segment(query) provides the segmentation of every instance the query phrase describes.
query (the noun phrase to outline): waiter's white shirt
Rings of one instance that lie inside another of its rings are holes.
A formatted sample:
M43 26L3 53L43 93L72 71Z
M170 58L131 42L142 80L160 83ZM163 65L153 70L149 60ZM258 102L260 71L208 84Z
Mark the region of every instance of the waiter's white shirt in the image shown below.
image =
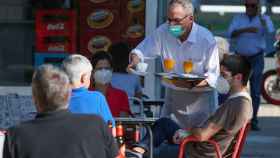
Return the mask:
M186 60L191 59L194 64L193 73L195 74L208 76L206 80L211 87L215 87L217 79L219 75L219 57L216 42L212 34L205 28L195 23L193 23L192 29L187 39L183 42L171 35L168 31L168 24L164 23L149 36L144 39L131 53L136 53L143 63L145 57L151 57L160 56L163 62L165 58L171 58L175 60L176 64L173 72L179 73L183 73L183 62ZM183 91L173 86L167 88L165 101L165 105L163 109L162 116L169 116L183 128L195 127L199 126L207 119L210 114L216 110L217 104L215 97L214 91L209 91L209 87L207 91L195 91L191 90Z
M132 52L136 54L140 57L141 61L144 61L144 57L151 57L160 56L162 59L162 63L164 58L170 58L176 61L174 72L179 73L183 73L183 61L190 59L194 62L194 68L192 73L200 75L204 75L208 76L207 81L211 87L215 87L216 82L219 75L219 58L217 45L212 33L205 28L195 23L194 23L191 31L186 41L182 42L178 39L172 36L168 31L168 23L164 23L158 28L149 36L142 41Z

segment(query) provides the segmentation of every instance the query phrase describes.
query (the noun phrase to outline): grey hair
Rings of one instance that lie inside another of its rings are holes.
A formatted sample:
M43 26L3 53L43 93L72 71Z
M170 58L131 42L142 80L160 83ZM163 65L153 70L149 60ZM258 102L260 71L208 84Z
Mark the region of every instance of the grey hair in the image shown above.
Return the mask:
M228 40L224 38L219 36L215 36L215 38L217 45L219 53L219 61L222 61L225 54L229 54L230 50L230 45L228 41L226 41Z
M75 54L71 55L63 61L62 66L65 71L69 77L71 83L73 83L79 81L80 81L81 77L83 74L87 74L90 75L92 70L93 69L91 64L89 60L84 56L78 54Z
M182 6L188 15L193 15L194 13L194 8L191 0L171 0L169 3L169 7L173 7L173 6L178 4Z
M66 73L57 67L48 64L44 64L44 65L39 66L37 70L34 72L32 80L32 94L34 98L36 106L40 108L41 110L46 111L54 111L60 109L66 109L68 106L68 104L70 96L71 89L68 76L67 77Z

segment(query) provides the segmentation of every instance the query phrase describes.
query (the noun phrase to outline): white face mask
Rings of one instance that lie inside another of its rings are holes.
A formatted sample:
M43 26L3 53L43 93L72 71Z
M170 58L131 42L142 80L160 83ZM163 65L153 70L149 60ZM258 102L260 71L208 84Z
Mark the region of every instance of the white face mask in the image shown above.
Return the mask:
M230 90L230 86L229 82L224 78L225 77L219 76L217 81L217 85L216 88L219 93L224 94L228 94Z
M96 82L102 84L106 84L111 82L112 76L112 71L107 69L100 69L102 70L97 70L94 74L95 83Z

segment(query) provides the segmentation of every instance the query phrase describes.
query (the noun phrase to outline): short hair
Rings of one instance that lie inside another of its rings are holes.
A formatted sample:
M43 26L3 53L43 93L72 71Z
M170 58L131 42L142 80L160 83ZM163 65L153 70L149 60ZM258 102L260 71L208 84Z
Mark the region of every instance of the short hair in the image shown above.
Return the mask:
M38 105L44 111L54 111L58 109L60 109L67 108L70 96L71 89L68 76L67 76L65 72L59 68L49 64L45 64L40 66L39 66L37 70L34 72L32 80L32 94L35 100L38 101Z
M104 51L99 51L97 52L93 55L91 59L91 63L93 67L94 70L97 64L100 60L107 60L109 62L111 69L113 65L112 58L112 57L108 52Z
M85 74L90 74L92 70L92 66L89 60L84 56L78 54L75 54L71 55L64 60L62 64L62 67L69 77L71 83L73 83L79 81L80 81L82 75Z
M229 56L225 56L221 63L221 65L225 67L231 72L233 76L240 73L241 75L242 73L242 82L243 86L246 86L251 75L251 67L249 62L244 57L237 55L227 55Z
M176 4L178 4L182 6L188 15L193 15L194 13L194 8L191 0L171 0L169 3L169 8Z
M112 56L112 63L113 63L112 67L113 67L115 72L117 72L126 73L126 69L129 63L129 54L131 50L128 44L123 42L119 42L119 43L114 44L110 47L108 51Z

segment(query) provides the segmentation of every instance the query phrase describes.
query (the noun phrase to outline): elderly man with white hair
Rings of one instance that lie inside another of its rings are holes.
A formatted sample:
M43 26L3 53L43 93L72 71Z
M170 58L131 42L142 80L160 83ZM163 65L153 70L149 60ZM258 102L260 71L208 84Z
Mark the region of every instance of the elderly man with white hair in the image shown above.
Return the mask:
M113 118L110 110L106 100L103 94L99 92L95 91L89 91L88 89L90 85L90 80L92 68L92 66L89 60L85 57L81 55L75 54L70 56L64 60L62 66L65 71L69 77L72 88L72 93L69 108L71 112L75 113L96 114L102 117L106 123L110 120L115 126L115 122Z
M74 114L68 111L69 100L71 96L71 89L68 77L65 72L58 68L51 65L42 65L34 73L32 81L32 93L35 105L38 112L35 119L30 121L25 122L9 129L6 134L3 156L5 158L20 158L24 157L29 158L86 158L90 157L107 158L115 158L118 154L117 146L112 135L109 133L108 128L104 121L99 116L93 115Z
M152 34L148 36L131 52L130 57L131 61L128 66L128 70L136 68L138 63L144 61L144 57L154 57L159 56L162 60L163 65L168 62L173 64L168 65L174 65L172 70L165 66L163 71L181 74L186 73L183 67L183 64L191 61L193 66L191 73L194 75L203 76L206 78L201 81L177 80L172 80L172 82L164 82L164 84L167 88L165 98L165 104L163 108L163 117L171 117L182 128L189 128L202 126L207 117L216 110L217 106L215 102L217 99L214 90L219 73L219 57L217 45L215 39L210 31L194 22L194 9L191 0L171 0L168 7L167 22L158 27Z

